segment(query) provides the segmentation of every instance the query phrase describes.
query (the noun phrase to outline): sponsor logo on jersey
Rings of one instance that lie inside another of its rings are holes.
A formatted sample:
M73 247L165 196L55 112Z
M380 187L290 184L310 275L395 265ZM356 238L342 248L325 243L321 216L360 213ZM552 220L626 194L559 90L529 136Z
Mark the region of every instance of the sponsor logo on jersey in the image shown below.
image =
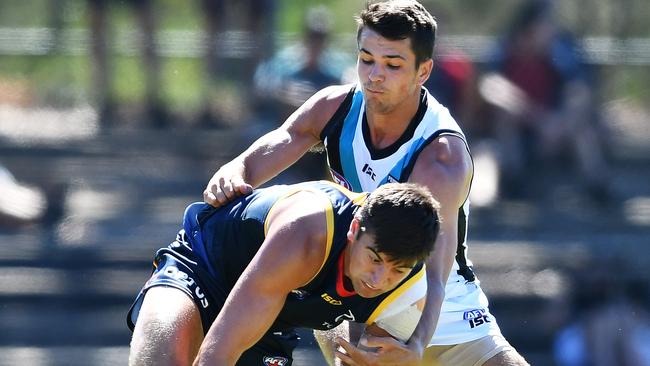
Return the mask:
M335 319L335 321L337 324L345 320L352 322L355 321L355 317L350 309L349 311L348 309L348 313L339 315Z
M487 313L487 309L473 309L475 310L465 311L463 317L463 319L468 321L470 328L474 328L481 325L486 324L491 322L490 316Z
M327 322L327 321L322 323L322 326L328 328L326 329L331 329L335 327L345 320L352 322L355 321L355 317L351 310L348 310L348 312L340 315L335 318L333 323Z
M352 190L351 184L345 179L342 175L330 168L330 172L334 181L338 184L344 187L349 190Z
M309 295L309 294L307 291L303 290L292 290L291 292L294 296L295 298L299 300L303 300L305 297Z
M362 171L362 172L369 176L374 182L376 178L376 175L371 167L367 163L363 166Z
M283 366L287 365L288 361L288 359L284 357L270 356L265 356L263 360L265 366Z
M332 305L342 305L342 301L335 299L326 293L321 294L321 298L325 300L327 302Z

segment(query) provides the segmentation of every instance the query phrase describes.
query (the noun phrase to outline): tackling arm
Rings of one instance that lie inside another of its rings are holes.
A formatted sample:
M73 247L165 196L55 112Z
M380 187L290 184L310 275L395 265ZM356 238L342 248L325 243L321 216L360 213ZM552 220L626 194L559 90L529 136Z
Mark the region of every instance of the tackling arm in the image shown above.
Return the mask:
M434 249L427 261L427 278L428 290L422 316L415 330L408 343L408 347L422 355L435 330L445 293L445 285L449 276L455 257L458 243L458 211L468 196L473 172L473 164L466 144L460 137L449 135L443 135L432 142L420 155L412 173L410 181L425 185L439 202L441 207L440 211L441 227Z
M337 357L352 364L393 365L418 365L435 330L445 295L445 285L450 273L454 260L458 243L458 210L468 196L473 172L472 161L465 142L457 136L441 136L435 140L419 155L409 182L417 183L426 186L440 203L440 211L441 229L434 248L426 263L426 272L427 284L426 301L421 316L413 333L406 344L393 338L369 337L368 345L377 349L368 351L357 348L342 339L337 339L337 343L346 350L347 356L337 352Z
M269 215L269 229L265 240L260 249L239 279L227 299L223 308L208 332L200 348L195 365L234 365L244 351L254 345L272 325L282 308L289 292L306 284L318 271L325 255L327 228L325 213L320 205L313 205L314 199L312 193L301 192L280 201ZM255 322L250 322L251 314L255 314ZM278 265L278 260L282 260L282 265Z
M240 155L220 168L212 177L203 193L205 202L216 207L225 204L237 196L250 193L253 188L258 186L269 180L297 161L301 156L320 141L320 133L342 102L349 90L349 86L334 86L323 89L309 99L284 122L281 126L261 137Z

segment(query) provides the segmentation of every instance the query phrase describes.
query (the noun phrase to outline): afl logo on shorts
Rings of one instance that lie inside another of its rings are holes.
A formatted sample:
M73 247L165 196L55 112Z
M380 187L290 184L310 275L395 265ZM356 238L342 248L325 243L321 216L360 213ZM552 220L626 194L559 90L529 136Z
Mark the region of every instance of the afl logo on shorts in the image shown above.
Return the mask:
M283 357L277 357L265 356L263 360L265 366L283 366L287 365L288 359Z
M330 167L330 172L334 181L338 184L344 187L349 190L353 190L350 184L343 176L332 169Z
M474 328L481 325L486 324L491 322L490 316L485 309L475 309L470 311L465 311L463 318L468 321L470 328Z

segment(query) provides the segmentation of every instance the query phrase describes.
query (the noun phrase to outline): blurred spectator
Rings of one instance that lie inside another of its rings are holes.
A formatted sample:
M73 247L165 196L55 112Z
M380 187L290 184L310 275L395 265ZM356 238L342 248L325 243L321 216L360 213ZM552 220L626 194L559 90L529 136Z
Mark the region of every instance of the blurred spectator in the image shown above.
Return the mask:
M341 84L345 68L352 65L354 61L344 54L329 47L332 24L332 15L329 9L323 6L309 8L305 15L303 33L301 41L283 48L269 60L259 65L254 76L255 95L258 113L266 120L278 123L284 120L317 91L327 86ZM328 179L329 175L327 168L325 154L315 152L306 155L286 171L277 183L295 182L305 180Z
M117 122L115 114L116 102L112 87L112 66L109 60L111 56L109 41L110 28L107 20L110 4L124 3L124 1L106 0L88 0L92 38L92 58L94 82L94 90L100 121L103 127L107 127ZM147 123L154 127L164 127L168 123L160 94L161 89L160 74L160 61L156 54L154 37L155 29L155 22L152 4L152 0L126 0L128 4L134 8L140 28L140 37L139 41L142 54L142 68L145 74L145 118Z
M496 109L492 127L500 149L499 156L505 193L518 194L527 183L524 179L532 171L531 167L539 168L539 163L552 162L556 164L565 160L573 161L578 165L582 182L591 198L603 201L609 197L607 166L605 161L598 105L594 75L582 58L581 50L572 35L555 22L551 0L527 0L516 13L508 33L497 47L489 65L492 72L481 80L479 88L482 97Z
M213 107L215 98L219 98L217 88L220 79L229 78L237 81L238 85L248 86L252 85L252 76L257 65L272 53L274 47L272 34L276 0L201 0L201 7L205 22L206 33L204 63L206 74L205 80L207 89L205 93L204 110L200 118L200 124L204 126L219 126L222 122ZM246 97L253 93L251 89L243 90ZM243 32L238 35L232 31L236 29ZM232 47L228 45L226 41L234 43ZM228 58L237 62L227 62Z
M328 8L321 6L309 8L305 15L302 39L299 43L290 45L280 51L269 60L258 66L254 78L254 84L260 112L278 121L285 120L292 112L317 91L327 86L341 84L344 69L354 63L345 55L329 47L331 32L332 15Z
M435 98L443 105L447 107L452 115L463 128L465 133L472 129L477 101L476 69L471 59L462 51L458 49L450 49L440 48L436 50L434 58L434 67L430 76L424 85Z
M424 85L435 98L449 109L451 114L462 127L472 149L475 173L474 182L470 196L472 203L475 207L481 207L490 206L495 203L498 197L499 181L499 172L495 149L496 144L486 138L489 134L486 128L485 118L481 110L485 104L481 99L478 92L476 67L468 55L458 48L437 48L434 57L434 67L430 77Z
M650 345L647 341L650 337L650 315L648 311L648 283L641 280L623 280L612 276L611 272L605 269L589 269L589 275L580 277L575 283L573 293L573 311L570 322L558 332L554 342L554 356L557 366L650 366ZM611 264L602 268L612 268Z

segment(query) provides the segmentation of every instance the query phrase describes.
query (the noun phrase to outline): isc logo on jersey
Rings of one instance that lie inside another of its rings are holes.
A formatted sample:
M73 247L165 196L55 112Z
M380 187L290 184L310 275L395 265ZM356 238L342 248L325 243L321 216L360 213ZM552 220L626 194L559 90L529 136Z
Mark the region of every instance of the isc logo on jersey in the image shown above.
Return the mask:
M368 166L370 165L366 163L363 167L362 170L362 172L369 176L374 182L376 178L376 174L373 170L372 167Z
M283 366L287 365L288 361L288 359L283 357L279 357L265 356L263 360L265 366Z
M470 328L474 328L481 325L492 322L491 321L485 309L473 309L475 310L465 311L463 318L469 322Z
M330 304L335 305L342 305L342 302L339 300L335 299L326 293L323 293L321 296L324 300Z

